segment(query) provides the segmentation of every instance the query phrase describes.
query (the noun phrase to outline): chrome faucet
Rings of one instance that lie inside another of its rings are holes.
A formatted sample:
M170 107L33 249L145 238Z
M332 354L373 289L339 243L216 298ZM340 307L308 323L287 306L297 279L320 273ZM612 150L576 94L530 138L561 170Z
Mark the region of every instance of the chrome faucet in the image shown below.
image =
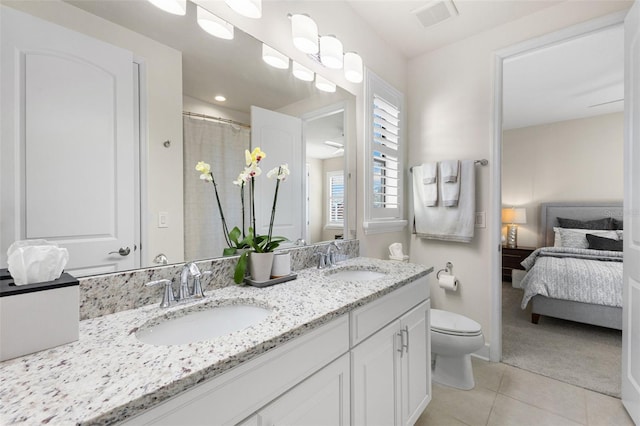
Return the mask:
M199 292L202 296L197 297L203 297L201 286L200 281L201 274L199 269L195 263L189 262L184 265L181 274L179 292L178 296L178 300L181 301L185 300L193 296L195 292L197 286L199 288ZM189 280L190 276L194 278L194 282L193 291L189 289Z
M340 249L337 244L336 242L331 242L328 246L326 252L326 266L332 266L336 264L336 262L335 253L340 251Z
M146 286L150 286L165 285L164 289L163 296L160 306L162 308L166 308L170 307L172 303L175 303L175 299L173 291L172 281L167 279L159 279L161 280L152 281L145 284Z

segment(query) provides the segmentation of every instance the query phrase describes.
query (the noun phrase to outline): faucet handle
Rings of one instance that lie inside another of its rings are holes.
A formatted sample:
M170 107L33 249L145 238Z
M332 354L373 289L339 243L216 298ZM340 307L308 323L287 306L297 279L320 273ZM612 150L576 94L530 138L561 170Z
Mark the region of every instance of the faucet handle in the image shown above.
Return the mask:
M213 272L211 271L205 271L194 276L194 283L193 290L191 296L195 298L201 298L205 297L202 287L201 282L201 278L209 276L213 274Z
M146 283L145 286L149 287L159 285L165 285L163 296L160 306L162 308L166 308L176 301L173 292L172 281L167 279L161 279Z

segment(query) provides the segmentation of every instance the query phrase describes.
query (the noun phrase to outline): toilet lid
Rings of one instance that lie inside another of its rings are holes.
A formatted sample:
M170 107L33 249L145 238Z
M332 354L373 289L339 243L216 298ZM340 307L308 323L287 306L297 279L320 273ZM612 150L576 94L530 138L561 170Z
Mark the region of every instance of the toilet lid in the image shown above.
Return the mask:
M481 325L475 321L462 315L447 311L435 309L431 309L431 328L437 330L458 334L462 333L467 334L476 334L481 332Z

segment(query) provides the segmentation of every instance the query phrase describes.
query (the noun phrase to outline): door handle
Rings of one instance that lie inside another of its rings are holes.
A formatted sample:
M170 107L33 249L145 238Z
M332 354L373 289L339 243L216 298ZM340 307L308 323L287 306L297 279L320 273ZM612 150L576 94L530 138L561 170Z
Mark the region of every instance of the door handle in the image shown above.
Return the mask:
M129 247L121 247L118 251L114 251L107 253L110 254L118 254L122 256L126 256L130 254L131 250Z

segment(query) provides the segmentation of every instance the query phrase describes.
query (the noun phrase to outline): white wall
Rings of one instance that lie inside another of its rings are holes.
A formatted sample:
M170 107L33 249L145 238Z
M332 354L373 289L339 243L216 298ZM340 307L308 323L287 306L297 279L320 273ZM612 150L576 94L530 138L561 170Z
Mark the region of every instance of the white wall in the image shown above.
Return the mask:
M409 150L410 165L450 158L491 158L493 143L493 93L495 52L511 45L628 7L629 3L602 1L565 2L413 59L408 63L408 70ZM478 229L471 244L441 242L411 238L411 261L434 265L437 271L448 261L454 262L454 272L461 282L458 293L447 294L436 285L434 273L430 275L432 306L464 314L476 320L482 325L487 343L491 343L492 282L491 277L491 260L499 255L497 247L491 247L491 233L500 231L491 227L492 218L487 213L487 228ZM477 167L477 211L487 211L495 199L500 197L500 191L490 190L490 170L499 164L490 164L486 167Z
M61 1L53 0L44 2L18 1L2 1L6 5L133 52L136 57L143 59L146 67L146 80L148 119L147 127L148 145L146 154L148 167L147 194L146 202L148 206L148 241L142 263L148 265L156 254L163 252L171 262L183 261L183 213L182 209L183 189L182 161L182 56L180 52ZM158 219L157 212L168 212L169 228L157 228ZM165 148L162 143L167 140L171 141L171 148Z
M502 201L504 206L526 207L527 213L527 224L518 226L518 245L536 247L542 243L538 238L540 203L558 201L602 201L623 200L623 112L589 118L572 120L505 131L503 137Z
M309 167L309 180L308 184L309 190L309 233L307 237L309 243L319 242L324 240L322 235L323 229L323 192L317 189L323 187L323 160L314 158L307 158L306 160Z

